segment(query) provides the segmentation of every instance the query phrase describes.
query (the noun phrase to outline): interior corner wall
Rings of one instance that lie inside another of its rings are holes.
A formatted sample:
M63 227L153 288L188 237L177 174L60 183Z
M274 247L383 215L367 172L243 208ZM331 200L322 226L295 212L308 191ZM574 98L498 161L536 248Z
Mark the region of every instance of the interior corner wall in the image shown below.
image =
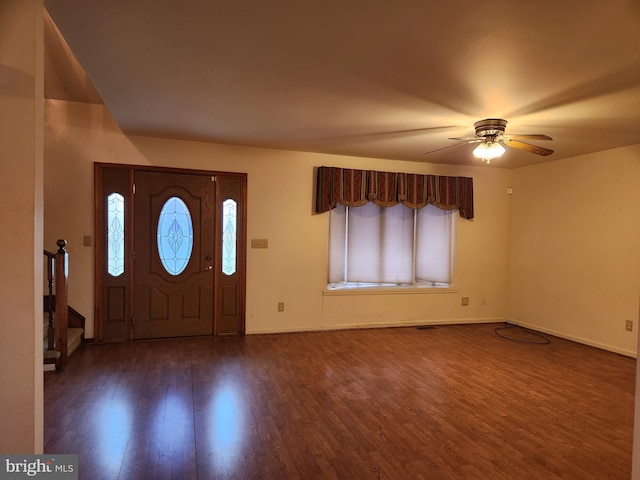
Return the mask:
M508 315L511 321L531 328L633 357L637 351L638 293L640 289L640 216L637 209L640 204L640 145L636 145L517 169L513 173L513 198L510 226L510 248L508 302ZM625 329L626 321L634 321L633 332Z
M7 454L43 453L43 322L41 282L43 269L42 238L43 100L43 8L41 0L2 0L0 4L0 30L2 38L0 45L0 135L2 170L0 181L0 197L3 207L3 216L5 251L1 273L0 303L2 307L0 363L0 452Z
M248 173L248 200L247 239L268 239L269 249L247 249L246 333L261 333L401 325L503 321L506 313L510 198L506 193L511 181L511 170L478 166L450 166L232 146L144 137L128 137L122 133L104 106L49 100L45 103L45 245L54 245L59 237L69 241L69 303L87 318L87 337L93 337L93 246L83 246L83 236L93 233L93 162L159 166ZM328 295L326 291L328 246L328 214L313 214L314 168L322 165L415 173L470 176L474 177L475 218L471 221L457 217L455 290L426 293ZM469 306L461 306L461 296L470 297ZM285 312L278 312L278 302L285 302Z

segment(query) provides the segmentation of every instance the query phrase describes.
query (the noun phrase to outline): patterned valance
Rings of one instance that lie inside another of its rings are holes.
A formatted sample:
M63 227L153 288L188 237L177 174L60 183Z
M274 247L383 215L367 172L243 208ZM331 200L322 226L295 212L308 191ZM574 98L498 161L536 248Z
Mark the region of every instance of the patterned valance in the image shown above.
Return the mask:
M316 199L316 213L322 213L335 208L337 204L354 207L363 205L370 201L380 206L387 207L401 203L410 208L418 209L430 204L445 210L458 209L461 217L471 220L474 216L473 201L473 178L414 174L348 169L333 167L319 167L317 172Z

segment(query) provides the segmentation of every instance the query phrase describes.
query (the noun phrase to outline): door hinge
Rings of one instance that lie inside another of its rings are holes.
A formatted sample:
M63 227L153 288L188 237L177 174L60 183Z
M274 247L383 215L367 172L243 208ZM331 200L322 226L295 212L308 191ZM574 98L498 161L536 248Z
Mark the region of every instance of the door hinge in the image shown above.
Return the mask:
M216 176L211 176L211 180L212 182L216 182L217 178Z
M135 261L136 259L136 254L134 250L132 253L132 260Z
M134 325L135 325L135 318L133 315L131 318L131 324Z
M136 185L134 182L132 185L132 194L134 194L135 196L136 190Z

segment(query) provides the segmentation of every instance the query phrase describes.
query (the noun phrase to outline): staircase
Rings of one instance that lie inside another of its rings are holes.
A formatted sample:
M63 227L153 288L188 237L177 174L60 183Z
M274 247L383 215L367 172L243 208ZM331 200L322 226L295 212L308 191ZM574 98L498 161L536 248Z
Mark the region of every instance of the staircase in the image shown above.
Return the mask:
M45 250L44 254L47 261L47 274L48 292L44 297L44 310L45 314L43 326L44 361L44 371L54 370L61 371L66 365L69 357L82 343L84 339L85 317L68 305L67 294L67 253L65 248L67 243L65 240L57 240L58 251L54 253Z
M71 356L81 345L84 341L84 326L85 318L74 309L68 306L68 315L69 321L67 331L67 357ZM48 328L49 324L48 313L46 310L43 325L43 337L44 359L44 371L48 371L61 370L60 362L61 352L55 349L51 350L48 349Z

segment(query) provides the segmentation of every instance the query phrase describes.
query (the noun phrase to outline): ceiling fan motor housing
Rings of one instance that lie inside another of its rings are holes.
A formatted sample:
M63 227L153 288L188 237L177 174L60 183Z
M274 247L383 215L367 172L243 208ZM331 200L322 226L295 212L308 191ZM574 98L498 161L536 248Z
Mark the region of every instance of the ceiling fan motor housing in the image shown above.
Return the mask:
M505 131L507 123L507 121L503 119L486 119L475 122L474 124L476 135L480 137L486 137L502 135Z

